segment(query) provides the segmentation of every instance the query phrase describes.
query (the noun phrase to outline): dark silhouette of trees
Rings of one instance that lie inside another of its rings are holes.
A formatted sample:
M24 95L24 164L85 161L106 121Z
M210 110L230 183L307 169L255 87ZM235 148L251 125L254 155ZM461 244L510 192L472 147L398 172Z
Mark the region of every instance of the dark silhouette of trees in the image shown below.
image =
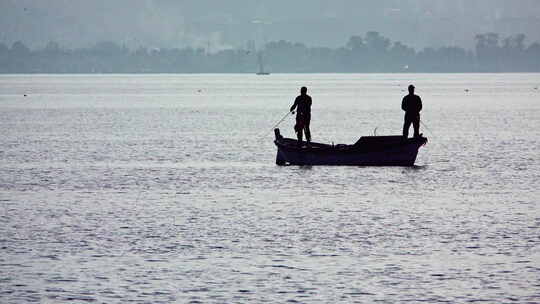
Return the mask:
M393 43L393 44L389 51L388 61L393 71L401 71L406 72L413 71L410 69L414 68L416 52L413 48L407 46L398 41Z
M9 46L0 42L0 73L228 73L255 73L258 69L257 54L263 54L265 71L274 72L295 72L299 73L318 72L507 72L540 72L540 43L535 42L528 45L526 37L523 33L501 38L498 33L482 33L474 36L476 44L473 51L454 46L416 50L399 41L394 42L375 31L369 31L363 36L355 35L350 37L344 46L336 48L320 47L309 47L303 44L281 40L267 43L262 49L256 50L253 43L248 43L246 48L228 49L212 53L202 48L148 48L142 47L132 50L113 41L100 42L89 48L65 49L56 42L50 42L43 49L31 50L22 42L18 41Z
M479 34L475 36L476 44L476 63L478 71L483 72L539 72L539 64L540 54L538 51L538 43L536 42L527 47L525 46L526 36L523 34L518 34L507 37L501 40L498 34L494 33L488 33L484 34Z
M500 68L499 65L500 48L499 45L499 35L495 33L487 33L485 34L479 34L475 36L476 44L476 51L478 62L480 67L480 71L484 72L491 71L498 72Z
M27 56L29 55L31 51L30 50L25 44L20 41L16 41L18 42L14 42L11 48L11 52L12 52L21 56Z
M525 50L525 56L524 62L526 62L529 68L524 71L531 72L536 72L540 71L540 43L536 42L532 44Z
M308 49L304 44L288 42L289 41L279 40L281 41L267 43L265 49L265 62L269 61L273 71L288 69L292 72L311 72L311 67L306 64L308 61ZM268 66L268 63L264 64Z

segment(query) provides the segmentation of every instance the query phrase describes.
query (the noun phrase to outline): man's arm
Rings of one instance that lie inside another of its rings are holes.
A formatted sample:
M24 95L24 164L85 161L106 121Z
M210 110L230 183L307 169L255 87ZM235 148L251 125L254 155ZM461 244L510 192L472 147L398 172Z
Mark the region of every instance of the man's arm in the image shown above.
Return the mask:
M298 103L298 98L296 98L293 105L291 106L290 111L291 112L293 112L296 107L297 107Z
M407 111L406 106L406 97L403 97L401 107L403 111Z
M422 102L420 97L418 97L418 111L419 113L422 109Z

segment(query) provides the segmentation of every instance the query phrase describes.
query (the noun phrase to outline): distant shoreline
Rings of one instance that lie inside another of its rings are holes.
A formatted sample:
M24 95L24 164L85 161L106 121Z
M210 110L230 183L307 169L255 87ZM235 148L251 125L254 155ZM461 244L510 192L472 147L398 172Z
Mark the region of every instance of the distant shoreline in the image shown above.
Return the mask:
M30 50L24 43L17 41L10 46L0 43L0 73L30 73L79 74L156 73L221 74L236 73L255 74L262 71L270 73L517 73L540 72L540 42L525 43L526 39L524 33L503 37L495 33L478 34L473 37L477 43L473 51L455 46L447 46L436 48L429 47L417 50L398 41L393 41L377 32L371 31L362 36L352 36L344 46L332 48L307 46L301 43L282 40L269 42L257 49L253 45L246 48L229 49L212 52L207 48L186 48L152 49L141 47L134 50L113 41L101 42L92 47L80 49L67 49L52 41L43 49ZM261 65L264 56L264 67Z

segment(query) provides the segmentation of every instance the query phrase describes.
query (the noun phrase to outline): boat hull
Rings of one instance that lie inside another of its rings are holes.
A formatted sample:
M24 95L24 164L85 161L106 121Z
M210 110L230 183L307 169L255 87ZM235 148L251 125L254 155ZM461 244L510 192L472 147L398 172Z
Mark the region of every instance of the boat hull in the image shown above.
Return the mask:
M419 148L427 143L427 138L423 137L404 139L400 136L380 136L362 137L358 142L353 145L330 145L317 143L298 145L297 140L280 137L277 129L275 142L277 149L276 164L281 165L321 165L344 166L413 166L417 156Z

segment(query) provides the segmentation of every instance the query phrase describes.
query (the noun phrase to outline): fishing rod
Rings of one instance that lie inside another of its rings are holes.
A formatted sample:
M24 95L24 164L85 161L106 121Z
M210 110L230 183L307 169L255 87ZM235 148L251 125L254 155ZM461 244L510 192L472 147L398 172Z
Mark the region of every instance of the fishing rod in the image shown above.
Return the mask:
M285 120L285 117L286 119L288 115L292 113L293 115L294 113L294 111L290 111L284 115L278 123L276 123L273 127L271 131L273 131L278 125L279 127L279 124Z
M289 111L270 129L272 130L270 130L262 136L260 137L263 138L266 136L282 123L288 116L290 113L294 114L294 111Z

